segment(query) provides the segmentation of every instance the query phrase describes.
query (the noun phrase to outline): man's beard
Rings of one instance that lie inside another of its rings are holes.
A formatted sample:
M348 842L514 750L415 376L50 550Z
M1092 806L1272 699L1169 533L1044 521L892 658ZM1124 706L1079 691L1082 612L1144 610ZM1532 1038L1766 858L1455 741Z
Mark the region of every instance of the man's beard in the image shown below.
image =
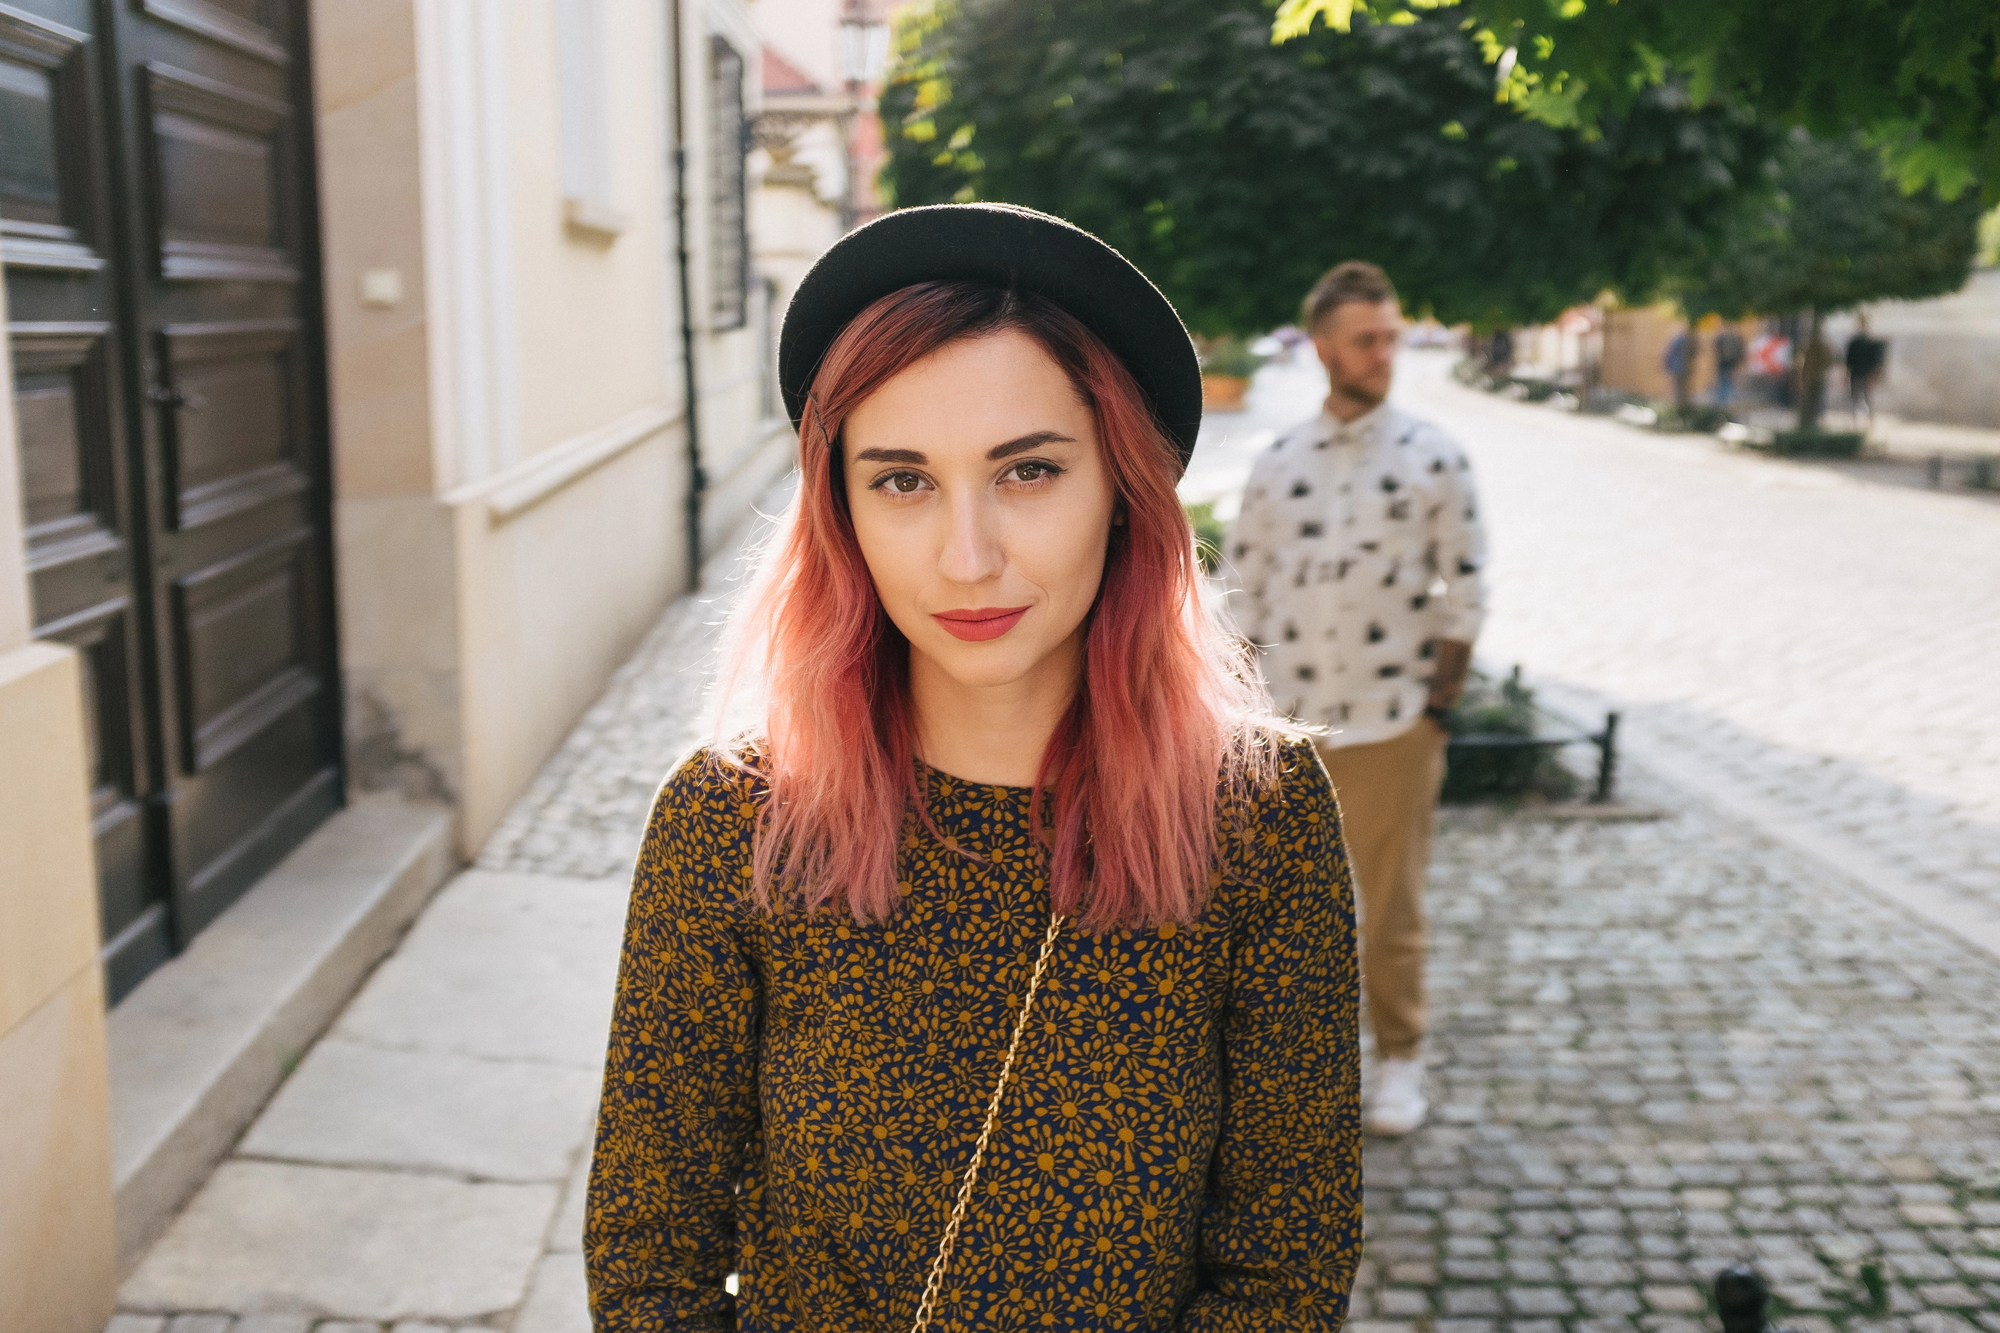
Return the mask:
M1332 385L1332 391L1337 395L1356 405L1371 409L1382 404L1387 399L1388 383L1385 379L1379 391L1370 383L1355 381L1341 381Z

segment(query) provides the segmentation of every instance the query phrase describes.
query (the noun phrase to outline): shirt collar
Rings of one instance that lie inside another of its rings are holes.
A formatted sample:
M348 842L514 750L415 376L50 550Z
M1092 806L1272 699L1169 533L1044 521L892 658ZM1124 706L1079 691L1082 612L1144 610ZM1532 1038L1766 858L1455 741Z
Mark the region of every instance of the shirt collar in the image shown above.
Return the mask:
M1341 422L1322 407L1319 419L1321 437L1330 443L1339 444L1353 443L1362 444L1373 442L1380 434L1389 416L1391 409L1386 401L1351 421Z

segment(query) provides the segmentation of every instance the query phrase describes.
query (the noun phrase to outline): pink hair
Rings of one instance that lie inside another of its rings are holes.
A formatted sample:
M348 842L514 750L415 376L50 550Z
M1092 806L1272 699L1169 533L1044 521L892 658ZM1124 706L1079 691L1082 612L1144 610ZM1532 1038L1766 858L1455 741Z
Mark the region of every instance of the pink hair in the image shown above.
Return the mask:
M738 740L729 757L769 783L753 856L752 889L758 903L845 908L861 920L886 920L897 906L897 852L906 809L928 824L915 758L906 642L880 604L848 515L838 441L846 416L898 372L954 341L1015 328L1031 336L1060 364L1095 417L1101 448L1127 521L1113 528L1100 590L1088 622L1082 679L1044 754L1033 792L1035 818L1052 808L1051 895L1053 908L1093 930L1191 920L1205 903L1218 864L1213 812L1220 793L1269 778L1274 767L1268 704L1239 644L1204 615L1192 532L1174 490L1180 463L1127 368L1080 321L1044 299L974 282L938 281L910 286L878 300L853 320L826 351L800 423L800 490L788 524L740 619L732 680L754 670L766 687L762 736Z

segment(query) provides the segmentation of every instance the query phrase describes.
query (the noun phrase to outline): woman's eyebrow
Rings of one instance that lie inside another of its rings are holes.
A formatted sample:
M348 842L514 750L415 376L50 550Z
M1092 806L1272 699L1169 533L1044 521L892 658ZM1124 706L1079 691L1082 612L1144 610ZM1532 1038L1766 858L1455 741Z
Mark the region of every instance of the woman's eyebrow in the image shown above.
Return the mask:
M1075 443L1074 438L1052 430L1044 430L1025 435L993 447L986 456L989 461L999 461L1017 454L1054 443ZM928 462L927 456L919 451L907 449L869 448L855 454L855 461L923 465Z
M988 461L998 461L1016 454L1054 443L1076 443L1073 438L1052 430L1044 430L1022 436L994 447L986 454Z

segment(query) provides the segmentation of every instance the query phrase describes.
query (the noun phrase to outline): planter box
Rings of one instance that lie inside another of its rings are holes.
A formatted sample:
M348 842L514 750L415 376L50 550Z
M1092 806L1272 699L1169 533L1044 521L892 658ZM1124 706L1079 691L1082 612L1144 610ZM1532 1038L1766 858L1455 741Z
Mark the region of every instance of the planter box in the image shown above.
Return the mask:
M1212 411L1242 411L1245 406L1244 399L1250 382L1247 377L1215 374L1204 374L1201 378L1204 409Z

